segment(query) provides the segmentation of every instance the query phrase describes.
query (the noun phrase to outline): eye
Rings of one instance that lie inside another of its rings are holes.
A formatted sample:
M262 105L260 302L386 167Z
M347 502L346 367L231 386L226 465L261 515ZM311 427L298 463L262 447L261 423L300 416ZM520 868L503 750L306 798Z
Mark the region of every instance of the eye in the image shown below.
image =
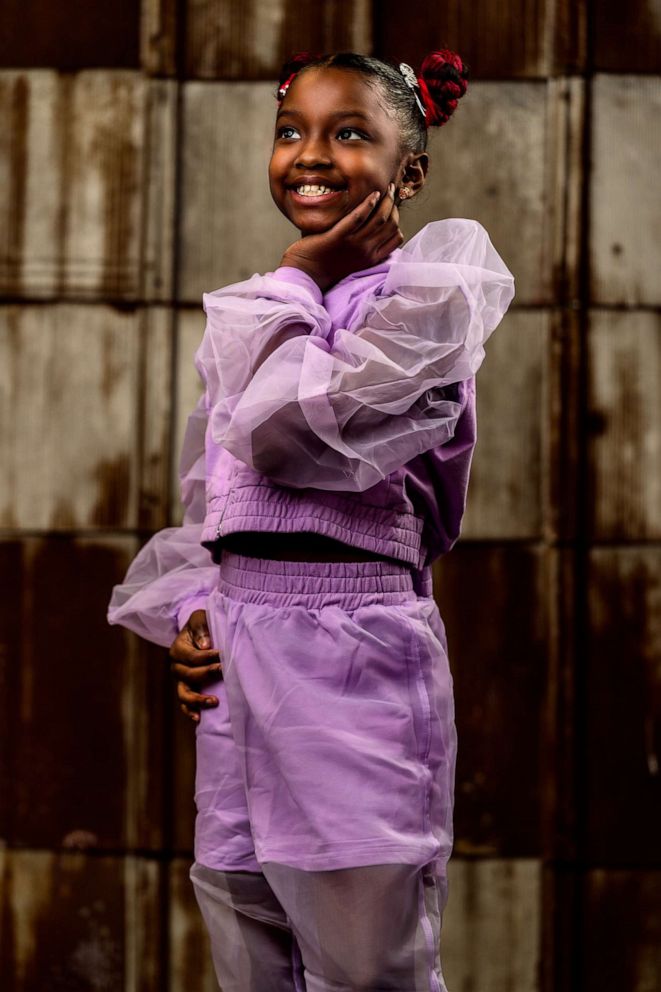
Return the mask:
M350 135L356 135L358 139L366 139L367 135L360 131L354 128L349 127L345 127L338 132L338 138L344 140L341 136ZM356 138L348 138L348 140L356 140Z
M292 126L284 126L279 128L277 132L277 136L286 139L290 139L294 137L299 135L298 131Z

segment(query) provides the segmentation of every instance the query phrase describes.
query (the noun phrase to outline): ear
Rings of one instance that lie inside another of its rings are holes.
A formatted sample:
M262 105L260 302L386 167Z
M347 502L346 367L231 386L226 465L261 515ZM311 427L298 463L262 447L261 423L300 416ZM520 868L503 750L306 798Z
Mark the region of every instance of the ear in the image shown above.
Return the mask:
M400 164L400 177L398 181L399 185L408 187L410 196L413 196L421 190L425 183L428 171L429 163L429 155L425 152L415 153L409 151Z

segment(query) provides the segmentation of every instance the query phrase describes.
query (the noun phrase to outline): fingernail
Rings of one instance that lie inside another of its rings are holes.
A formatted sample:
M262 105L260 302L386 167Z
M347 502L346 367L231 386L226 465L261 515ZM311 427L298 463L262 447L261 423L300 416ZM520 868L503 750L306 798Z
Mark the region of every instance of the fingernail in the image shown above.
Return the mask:
M198 642L198 647L201 649L208 649L211 645L210 639L207 637L201 637Z
M213 706L217 704L217 699L214 697L207 697L205 700L205 705L209 706Z

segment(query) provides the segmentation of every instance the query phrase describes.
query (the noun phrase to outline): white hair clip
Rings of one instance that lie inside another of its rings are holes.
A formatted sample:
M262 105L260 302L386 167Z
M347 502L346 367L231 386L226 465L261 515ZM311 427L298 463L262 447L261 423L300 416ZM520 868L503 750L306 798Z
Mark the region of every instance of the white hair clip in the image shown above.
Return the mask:
M403 77L406 83L413 92L417 104L425 120L427 116L426 111L419 97L418 92L420 88L416 74L413 68L408 63L399 63L399 70Z

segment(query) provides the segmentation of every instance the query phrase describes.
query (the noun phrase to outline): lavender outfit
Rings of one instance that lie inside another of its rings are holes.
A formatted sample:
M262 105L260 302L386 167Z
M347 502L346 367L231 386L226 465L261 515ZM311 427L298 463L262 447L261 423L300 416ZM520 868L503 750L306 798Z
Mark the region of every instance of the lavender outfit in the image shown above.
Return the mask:
M188 424L181 461L184 525L159 532L141 551L112 597L108 619L168 647L195 608L205 608L224 677L211 687L221 704L202 713L197 733L195 866L191 875L209 928L236 935L234 943L211 941L222 990L445 989L437 951L440 921L447 897L446 865L451 853L456 738L452 689L444 627L432 594L430 565L458 538L475 438L475 374L484 357L483 344L505 314L514 295L513 278L478 221L454 218L431 223L383 263L345 278L324 295L302 271L286 267L204 295L207 328L195 359L206 389ZM223 548L223 536L240 531L317 532L384 556L383 562L276 562L235 554ZM350 903L359 876L361 913L351 914ZM399 928L389 941L382 938L386 918ZM385 918L376 910L386 896L392 900Z

